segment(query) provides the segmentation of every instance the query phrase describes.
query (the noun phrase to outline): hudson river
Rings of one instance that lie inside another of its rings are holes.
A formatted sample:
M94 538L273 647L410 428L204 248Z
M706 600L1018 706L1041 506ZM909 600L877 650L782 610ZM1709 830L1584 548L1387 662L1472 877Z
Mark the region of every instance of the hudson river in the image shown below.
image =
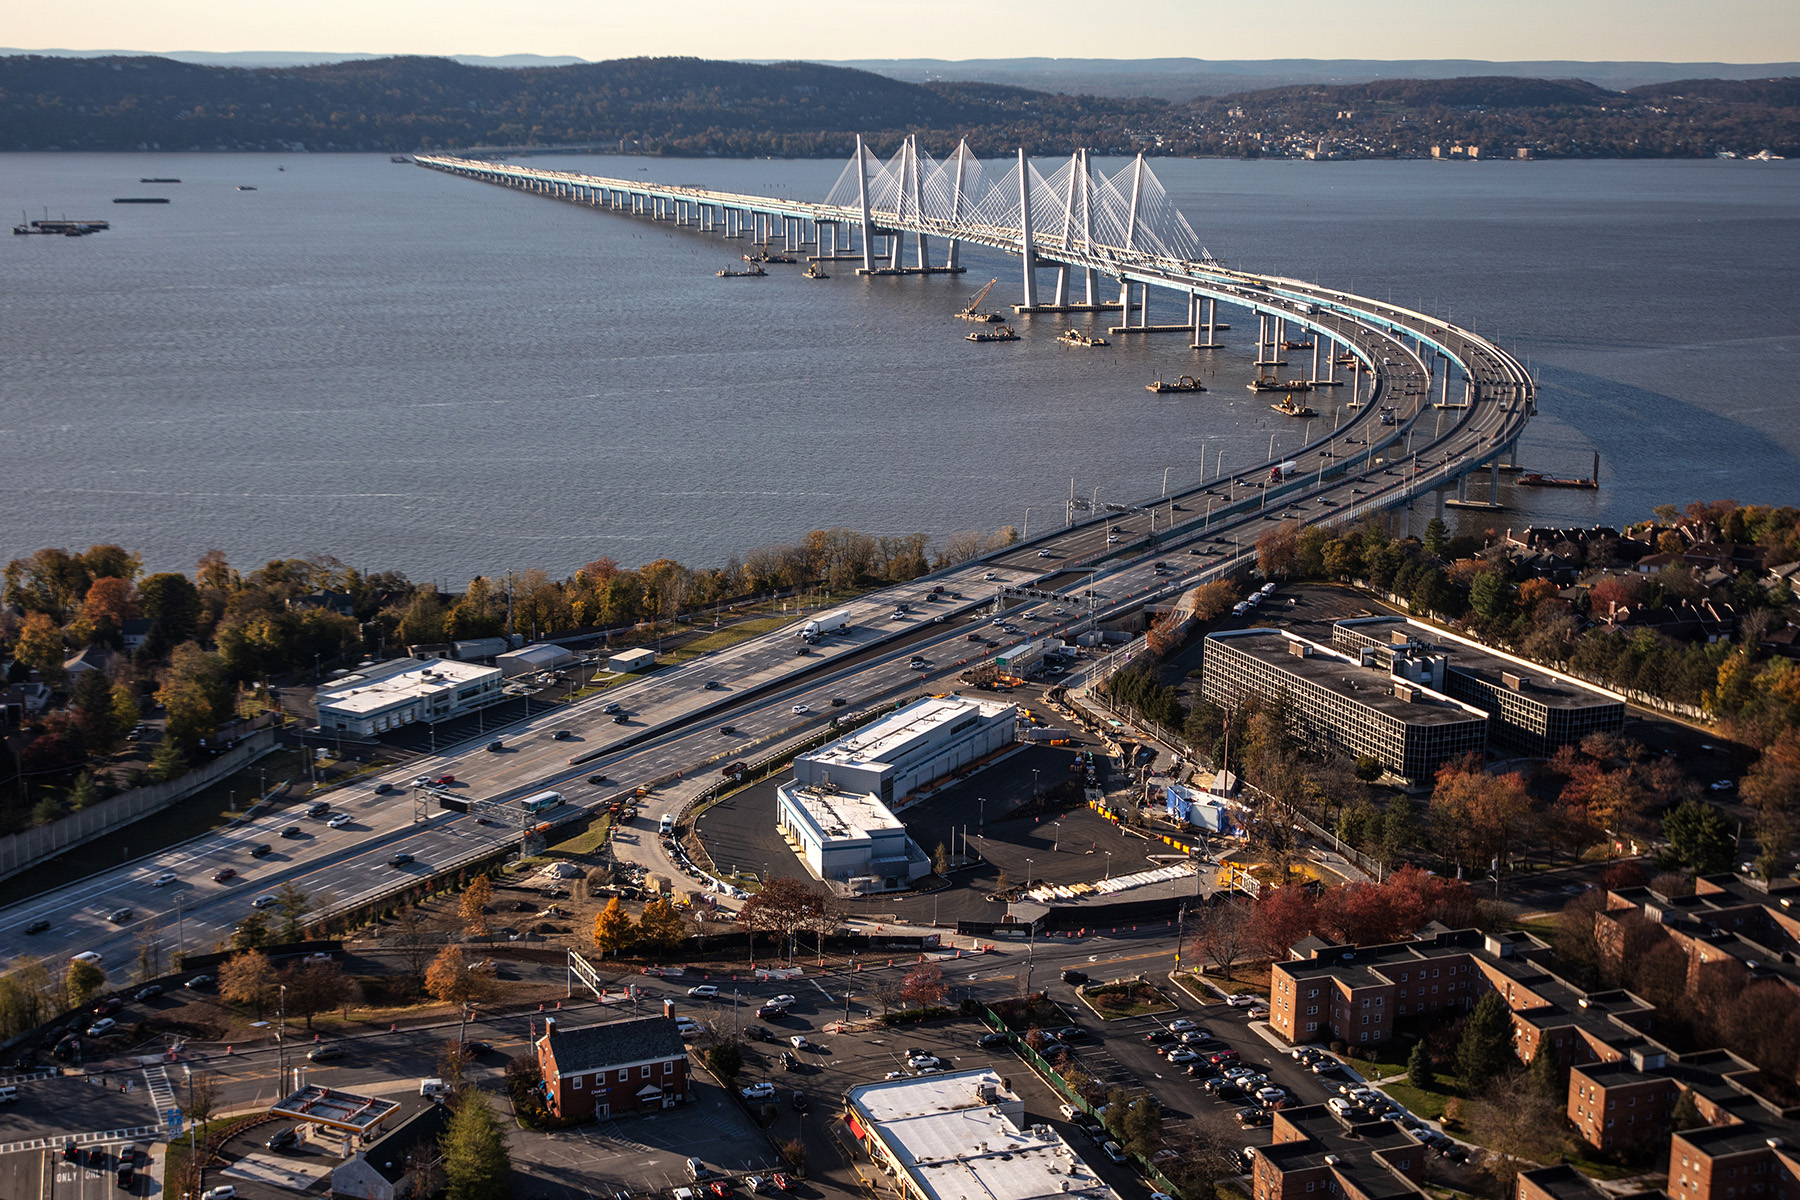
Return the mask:
M761 279L717 279L745 244L477 184L368 155L6 155L0 199L12 213L112 220L112 230L85 238L7 237L0 260L0 561L44 546L118 542L142 552L150 569L187 568L214 546L241 568L314 551L459 587L473 574L539 567L560 575L604 554L631 565L663 555L701 566L819 527L930 533L1061 522L1068 492L1130 502L1198 480L1201 455L1241 470L1300 434L1245 389L1255 323L1221 306L1229 349L1205 356L1171 333L1084 350L1055 343L1066 317L1017 318L1023 342L973 346L951 312L997 275L987 308L1018 301L1017 265L977 251L963 277L807 280L786 266ZM1478 517L1470 527L1641 519L1655 503L1717 498L1800 504L1800 162L1334 163L1157 160L1152 165L1214 256L1233 265L1313 279L1443 314L1506 344L1538 373L1540 410L1520 450L1526 469L1580 475L1602 454L1599 493L1501 490L1514 511ZM823 198L842 163L581 158L532 164L807 199ZM1143 384L1189 372L1209 382L1206 394L1153 397ZM170 205L112 205L113 197L167 195ZM1180 306L1165 296L1151 320L1176 321Z

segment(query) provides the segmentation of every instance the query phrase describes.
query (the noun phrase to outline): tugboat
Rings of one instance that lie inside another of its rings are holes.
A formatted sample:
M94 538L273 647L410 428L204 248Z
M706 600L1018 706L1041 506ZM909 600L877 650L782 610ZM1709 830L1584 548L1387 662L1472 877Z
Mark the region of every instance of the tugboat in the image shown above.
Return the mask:
M258 190L256 186L252 185L237 185L236 190L241 192Z
M1288 416L1304 418L1315 418L1318 414L1314 409L1289 395L1279 402L1270 406L1273 410Z
M726 278L745 277L757 277L766 276L767 272L758 264L754 264L748 269L744 270L722 269L717 272L717 276Z
M1084 334L1075 329L1071 328L1064 331L1057 340L1066 345L1081 347L1105 347L1111 345L1106 339L1096 336L1092 336Z
M1203 392L1207 390L1191 375L1182 375L1173 383L1166 382L1160 378L1153 383L1145 385L1148 391L1158 394Z
M1585 489L1597 489L1599 457L1597 452L1594 456L1593 472L1589 478L1553 476L1535 472L1521 475L1517 481L1520 486Z
M390 155L390 163L405 164L411 160L405 155Z
M808 266L803 276L810 279L827 279L831 277L825 272L817 261L812 261Z
M1022 340L1010 326L1002 325L998 330L970 332L965 339L972 342L1006 342Z

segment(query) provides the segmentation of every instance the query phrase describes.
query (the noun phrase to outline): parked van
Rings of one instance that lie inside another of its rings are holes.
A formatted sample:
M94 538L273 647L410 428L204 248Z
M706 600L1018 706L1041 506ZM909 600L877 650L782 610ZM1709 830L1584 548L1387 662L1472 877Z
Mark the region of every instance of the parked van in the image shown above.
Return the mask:
M100 967L103 962L103 957L99 952L85 951L72 955L69 961L73 963L82 963Z
M668 835L673 832L675 824L675 817L671 814L663 814L660 819L659 826L659 833L663 835Z
M443 1079L434 1077L420 1080L419 1095L437 1099L450 1095L451 1088Z
M18 1088L14 1085L0 1085L0 1103L11 1103L16 1102L19 1098L19 1093Z

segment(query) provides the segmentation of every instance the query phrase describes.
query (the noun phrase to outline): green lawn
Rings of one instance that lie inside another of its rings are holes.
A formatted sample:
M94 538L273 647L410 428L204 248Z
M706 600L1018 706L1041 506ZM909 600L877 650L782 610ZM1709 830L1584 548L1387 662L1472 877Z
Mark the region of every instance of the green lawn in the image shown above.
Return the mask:
M546 851L572 856L587 856L595 853L606 844L613 821L613 814L606 812L588 822L587 827L573 834L562 842L546 847Z
M673 662L684 661L726 648L800 620L800 614L786 614L776 616L744 620L703 635L669 653L666 660Z
M1441 1120L1449 1096L1443 1092L1422 1090L1406 1083L1383 1084L1383 1090L1397 1102L1414 1114L1429 1120Z
M226 825L254 799L265 775L271 789L282 780L297 779L300 791L305 789L306 767L302 751L278 750L239 772L163 810L35 866L0 883L0 906L18 903L62 885L113 868L131 859L153 854ZM235 796L236 812L230 808Z

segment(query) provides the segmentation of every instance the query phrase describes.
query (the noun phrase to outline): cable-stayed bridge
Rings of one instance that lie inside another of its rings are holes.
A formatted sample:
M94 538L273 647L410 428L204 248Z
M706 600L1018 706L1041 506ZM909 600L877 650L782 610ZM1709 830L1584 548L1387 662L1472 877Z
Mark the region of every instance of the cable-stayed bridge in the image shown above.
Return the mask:
M1010 255L1020 262L1018 313L1118 312L1114 334L1188 333L1195 352L1217 349L1218 305L1238 306L1257 318L1257 390L1284 394L1345 385L1352 417L1301 450L1182 496L1210 495L1206 525L1254 512L1334 525L1435 492L1440 513L1449 492L1475 507L1496 506L1501 465L1513 459L1519 434L1534 411L1535 383L1518 359L1490 340L1433 316L1313 283L1229 268L1212 257L1142 155L1107 174L1079 149L1046 175L1027 155L983 163L962 144L941 161L924 153L912 137L883 162L858 139L857 150L823 201L810 203L439 155L415 156L421 166L609 211L626 213L824 261L856 262L858 274L881 276L964 271L960 248L967 243ZM1178 298L1187 313L1180 323L1149 325L1152 291ZM1199 522L1177 519L1179 497L1161 497L1140 507L1169 506L1164 537ZM1486 503L1467 499L1468 478L1485 466L1491 483ZM1284 379L1285 353L1310 342L1310 363ZM1233 488L1258 486L1253 503ZM1094 507L1071 499L1070 512Z

